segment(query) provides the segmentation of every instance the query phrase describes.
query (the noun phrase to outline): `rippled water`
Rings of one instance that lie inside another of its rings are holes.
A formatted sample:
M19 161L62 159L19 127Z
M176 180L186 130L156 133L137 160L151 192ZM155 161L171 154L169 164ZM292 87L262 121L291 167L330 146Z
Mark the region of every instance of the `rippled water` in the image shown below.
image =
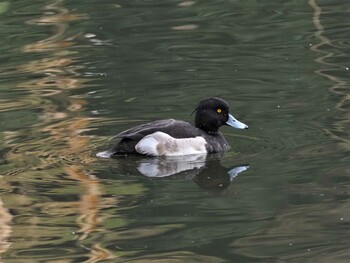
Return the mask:
M350 74L348 20L350 6L348 1L292 1L278 3L274 1L98 1L0 1L0 242L0 262L338 262L348 262L349 254L350 191L349 90L348 78ZM97 158L95 154L116 142L110 138L122 130L147 121L164 118L192 119L191 113L199 100L213 95L221 96L230 102L234 116L249 125L249 131L232 130L225 126L222 130L232 148L224 154L183 158L155 159L136 157L109 159Z

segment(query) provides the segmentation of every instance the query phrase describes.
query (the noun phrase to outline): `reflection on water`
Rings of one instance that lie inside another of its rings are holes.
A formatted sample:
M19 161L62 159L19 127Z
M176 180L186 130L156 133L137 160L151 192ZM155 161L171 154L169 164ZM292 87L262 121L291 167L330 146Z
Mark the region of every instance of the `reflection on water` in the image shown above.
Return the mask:
M74 90L83 88L86 82L80 76L79 71L84 68L79 62L79 55L66 49L75 44L74 40L77 36L67 35L68 23L83 19L85 15L73 14L64 7L64 1L57 1L45 6L43 10L43 15L38 18L27 21L28 25L34 25L50 27L53 34L46 38L24 46L21 52L28 53L44 53L43 58L36 59L17 66L16 72L40 76L16 83L16 88L29 90L27 97L22 98L22 106L40 108L38 120L35 124L22 130L5 134L5 145L10 149L5 156L5 160L23 168L16 171L16 178L23 178L18 182L32 181L38 174L49 184L54 183L60 174L65 173L69 178L78 182L83 190L78 201L64 201L46 200L34 206L42 213L51 216L77 214L76 220L77 230L72 232L76 232L79 240L85 240L95 232L102 231L98 227L104 218L99 211L102 206L109 206L109 202L101 200L101 193L98 180L91 174L87 172L82 164L91 163L95 160L87 155L79 155L85 159L60 162L60 156L77 155L91 144L89 137L83 135L90 123L90 119L80 114L84 110L87 103L84 99L74 98L67 90ZM95 262L113 257L111 253L105 249L98 242L94 242L86 254L89 259L83 262ZM10 235L11 231L3 217L2 251L9 247L6 240ZM30 221L35 222L31 228L40 229L40 225L45 224L45 219L41 217L33 217ZM22 198L27 199L26 203L34 202L26 192L22 190ZM12 168L6 175L10 184L14 184L9 176L15 174ZM40 242L41 234L36 234L30 238ZM46 235L48 238L52 234L48 228ZM59 239L62 237L53 235L52 240ZM24 143L18 139L25 137ZM26 256L25 252L17 256ZM25 240L30 236L24 235ZM36 245L32 244L34 251Z
M0 255L7 251L10 247L11 246L11 242L9 242L11 236L12 228L11 226L12 216L8 210L0 199Z
M227 171L227 169L222 167L218 162L213 162L205 168L203 172L200 173L195 176L194 181L201 187L205 189L212 190L223 190L229 187L234 178L242 172L246 171L249 167L249 165L242 165L234 167ZM227 174L224 173L227 172Z
M113 162L118 162L118 169L113 171L113 173L141 174L144 176L154 178L162 178L171 176L173 179L184 178L188 180L193 180L196 184L202 188L210 190L223 190L229 187L230 184L235 177L242 172L246 171L249 167L249 165L240 165L227 169L221 165L221 159L224 155L224 153L217 153L219 154L199 155L191 155L172 157L150 157L150 158L135 156L116 157L111 160Z
M332 41L331 36L327 38L325 31L325 27L322 23L321 17L323 12L321 6L319 6L316 0L309 0L309 4L314 10L313 22L317 31L316 31L315 35L319 42L310 48L313 52L317 52L319 56L315 61L320 64L321 68L316 70L315 73L330 80L334 84L328 89L340 98L336 105L337 110L343 113L344 117L334 123L331 128L325 127L324 130L337 141L337 144L341 150L349 151L350 140L345 137L347 137L346 130L349 125L350 112L347 106L350 100L350 96L348 90L348 84L345 78L339 77L333 73L335 68L344 71L349 71L349 65L347 63L338 63L332 62L332 58L347 57L348 55L340 50L339 48L334 51L329 51L328 47L333 47L337 48L339 44L336 39Z
M206 155L191 155L189 156L184 156L172 158L152 158L146 159L139 163L137 169L140 173L148 177L164 177L180 173L185 171L202 169L205 165Z
M2 30L0 61L0 256L3 262L175 262L343 262L348 262L349 184L349 138L348 51L349 39L346 25L348 2L341 0L331 6L317 0L278 3L274 1L164 1L84 2L19 0L0 2L0 23ZM96 158L94 154L116 130L124 130L128 125L168 117L188 120L195 101L217 94L234 103L233 108L253 125L246 135L222 129L232 148L225 155L191 156L176 158L156 158L134 157L108 159Z

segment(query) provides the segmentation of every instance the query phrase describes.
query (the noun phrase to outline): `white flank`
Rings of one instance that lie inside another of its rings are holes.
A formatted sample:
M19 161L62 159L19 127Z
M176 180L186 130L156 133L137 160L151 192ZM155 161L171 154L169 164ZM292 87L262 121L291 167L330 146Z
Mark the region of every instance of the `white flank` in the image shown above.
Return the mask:
M205 148L206 143L205 138L198 136L194 138L189 138L177 139L172 137L165 133L161 132L156 132L145 137L134 147L138 153L153 156L176 156L196 154L207 154L206 147Z
M147 136L140 140L139 142L135 147L136 151L141 154L149 155L154 156L158 156L157 152L157 148L158 142L155 138L148 136Z

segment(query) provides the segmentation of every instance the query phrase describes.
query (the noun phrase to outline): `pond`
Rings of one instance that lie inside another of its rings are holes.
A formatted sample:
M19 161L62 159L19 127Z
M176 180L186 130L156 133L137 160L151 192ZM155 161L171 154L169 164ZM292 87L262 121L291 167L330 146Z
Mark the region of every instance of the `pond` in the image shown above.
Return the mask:
M348 262L350 255L349 248L350 199L349 76L350 70L349 1L260 1L222 0L218 1L174 0L159 1L145 0L131 1L117 0L87 1L20 0L0 2L0 262ZM95 154L107 149L118 141L112 137L130 127L157 119L172 118L192 121L191 113L199 101L212 96L222 97L230 103L231 111L236 118L249 125L249 130L220 128L231 147L226 153L168 159L131 156L119 158L99 158Z

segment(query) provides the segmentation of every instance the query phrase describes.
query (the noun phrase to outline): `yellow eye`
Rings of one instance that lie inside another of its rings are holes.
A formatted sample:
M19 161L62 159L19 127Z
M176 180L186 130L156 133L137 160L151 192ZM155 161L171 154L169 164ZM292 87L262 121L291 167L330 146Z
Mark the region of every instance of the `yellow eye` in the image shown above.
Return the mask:
M219 108L215 111L217 111L217 113L221 113L223 111Z

